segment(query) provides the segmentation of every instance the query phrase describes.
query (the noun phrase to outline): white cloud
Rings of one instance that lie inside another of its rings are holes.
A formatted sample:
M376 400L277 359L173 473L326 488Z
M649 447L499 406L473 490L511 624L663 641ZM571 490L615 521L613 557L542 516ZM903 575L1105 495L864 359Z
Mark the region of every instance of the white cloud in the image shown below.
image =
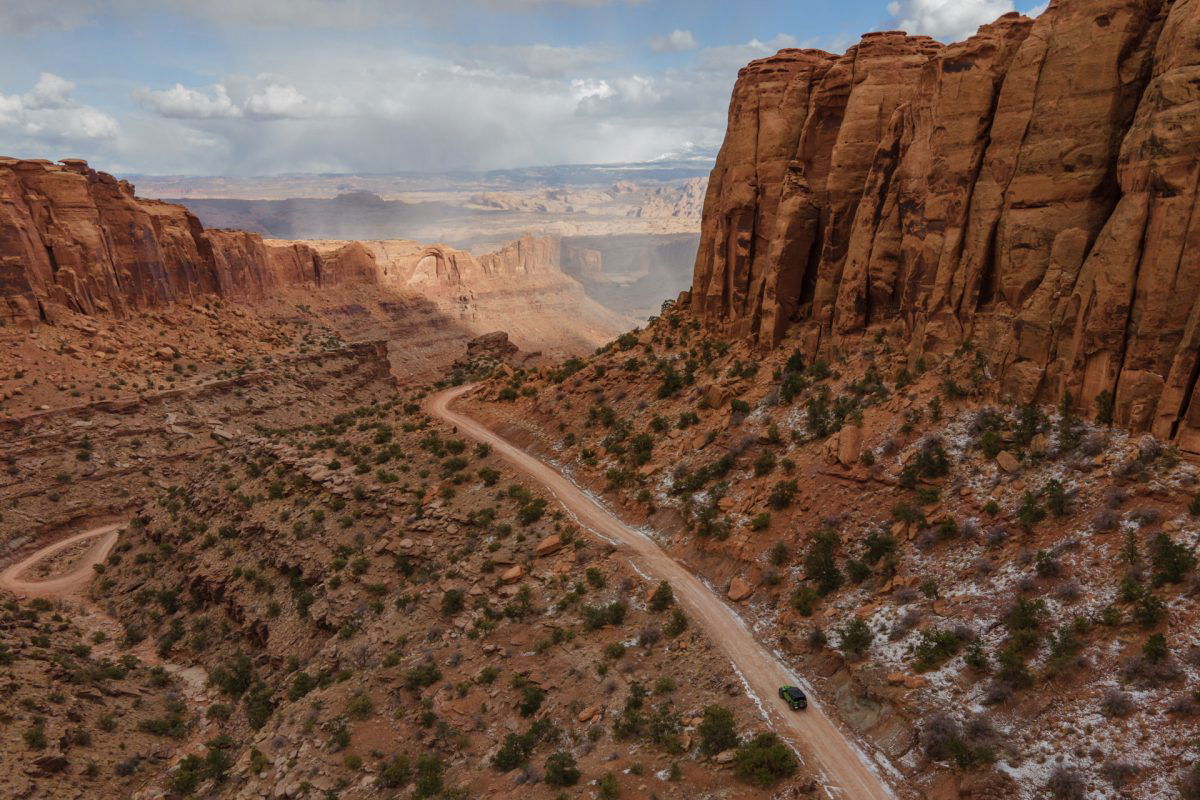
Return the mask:
M1050 0L1046 0L1046 1L1024 12L1025 15L1035 19L1040 16L1048 10L1050 4Z
M772 55L782 49L798 47L802 44L793 36L786 34L779 34L766 42L757 39L741 44L715 46L701 50L698 56L698 64L702 69L720 71L736 71L752 60Z
M992 22L1002 15L1014 10L1013 0L893 0L886 6L896 26L913 34L925 34L943 41L957 41L973 35L981 25Z
M210 94L177 83L170 89L157 91L146 88L137 88L132 95L144 107L157 113L163 117L181 119L202 119L233 118L242 116L242 109L232 101L225 87L219 83L213 86Z
M232 97L225 84L216 84L207 90L188 88L179 83L167 90L153 90L143 87L134 90L133 96L144 108L166 118L204 120L248 118L258 120L277 120L286 119L301 120L352 116L354 112L350 104L339 96L330 101L317 101L310 98L294 86L274 80L272 76L260 76L252 79L236 78L234 88L237 97Z
M80 104L72 98L74 84L52 73L42 73L37 83L28 93L12 95L0 94L0 140L7 145L11 142L17 147L29 142L48 142L60 147L112 139L118 136L120 127L114 118L94 107Z
M699 45L690 30L675 29L669 34L651 39L650 45L652 51L656 53L683 52L697 49Z

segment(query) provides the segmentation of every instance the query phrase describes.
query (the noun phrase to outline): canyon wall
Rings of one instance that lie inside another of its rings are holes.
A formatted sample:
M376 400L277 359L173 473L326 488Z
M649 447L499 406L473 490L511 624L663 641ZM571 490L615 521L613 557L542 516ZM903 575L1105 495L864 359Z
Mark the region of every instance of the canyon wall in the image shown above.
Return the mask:
M399 240L365 242L265 240L257 233L205 228L184 206L136 197L133 186L74 159L61 162L0 158L0 316L6 325L29 326L54 319L59 309L120 318L159 306L212 295L253 302L292 287L319 289L350 285L373 285L390 292L390 308L423 310L474 335L504 328L522 348L585 353L633 326L633 320L599 306L560 267L560 242L555 238L525 237L493 253L477 257L449 247Z
M1104 391L1114 397L1116 421L1200 451L1200 359L1200 220L1196 212L1200 175L1200 3L1196 0L1055 0L1038 20L1007 14L966 41L948 46L898 32L872 33L841 57L814 50L787 50L742 69L731 101L728 132L709 186L690 302L693 310L712 328L773 348L788 334L814 350L883 324L909 335L914 352L948 352L970 339L985 352L1007 400L1054 402L1069 392L1079 410L1091 409Z
M321 255L302 244L267 245L258 235L237 231L207 230L183 206L136 198L133 186L76 160L55 163L0 158L0 311L8 323L29 324L52 315L56 305L84 314L125 316L129 313L207 294L254 300L277 287L300 285L323 286L376 280L366 252L350 246L340 251Z
M525 236L495 252L478 256L450 247L396 239L356 242L317 240L306 242L321 258L330 259L360 250L373 266L380 286L403 295L420 295L444 317L478 334L504 329L523 350L552 350L556 352L586 352L635 326L634 321L597 303L584 292L584 286L561 270L561 243L558 238Z

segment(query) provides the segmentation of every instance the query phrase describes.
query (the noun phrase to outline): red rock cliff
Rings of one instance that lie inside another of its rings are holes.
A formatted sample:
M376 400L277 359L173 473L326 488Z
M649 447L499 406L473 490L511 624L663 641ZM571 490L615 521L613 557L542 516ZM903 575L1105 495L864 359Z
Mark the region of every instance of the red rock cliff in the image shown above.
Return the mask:
M93 170L83 161L48 162L0 158L0 312L10 322L29 323L51 315L56 304L83 313L123 316L132 311L207 294L247 298L261 297L275 287L297 285L325 285L376 280L372 260L359 245L323 255L302 244L266 245L259 235L236 231L206 230L183 206L136 198L131 184Z
M774 347L791 328L812 349L882 323L909 333L914 351L946 351L971 338L988 354L1008 400L1053 402L1069 391L1080 409L1089 409L1103 390L1115 395L1118 423L1178 440L1187 450L1200 451L1200 256L1200 3L1195 0L1056 0L1036 22L1013 13L950 47L895 32L869 35L843 56L789 49L742 69L731 102L728 133L710 181L691 297L691 308L715 328Z

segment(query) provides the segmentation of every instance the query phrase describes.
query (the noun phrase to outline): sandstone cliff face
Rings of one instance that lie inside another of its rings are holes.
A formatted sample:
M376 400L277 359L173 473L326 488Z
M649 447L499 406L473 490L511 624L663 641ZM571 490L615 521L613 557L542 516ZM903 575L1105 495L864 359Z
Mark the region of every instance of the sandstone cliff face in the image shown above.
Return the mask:
M355 242L317 240L308 243L324 260L342 264L351 260L350 253L369 262L381 285L403 294L420 294L441 315L480 335L503 328L523 350L553 350L557 352L585 352L635 326L631 319L610 310L588 297L581 285L561 269L561 242L557 238L525 236L497 251L479 256L443 245L428 245L401 239Z
M334 284L375 280L373 265L363 248L351 246L323 256L302 244L267 246L258 235L235 231L207 230L183 206L136 198L132 185L91 169L84 161L46 162L0 158L0 284L1 312L8 321L25 325L50 316L57 305L82 313L124 316L130 312L208 294L253 299L281 286Z
M882 323L908 332L915 352L951 350L969 338L982 346L1009 400L1052 402L1069 392L1079 409L1090 409L1103 391L1116 398L1116 422L1178 440L1187 450L1200 451L1200 402L1196 401L1200 343L1200 258L1200 221L1196 213L1200 174L1200 3L1195 0L1056 0L1037 21L1008 14L965 42L948 46L895 32L870 35L841 58L817 51L786 50L743 69L731 102L728 133L710 183L691 297L692 308L710 325L770 348L795 326L812 350Z
M635 325L632 320L602 307L587 296L581 285L562 271L559 239L526 236L494 253L478 256L444 246L397 240L364 242L267 240L251 232L205 228L183 206L135 197L133 186L75 160L54 163L0 158L0 313L7 324L30 325L53 320L60 307L88 315L127 316L138 311L208 295L247 300L263 299L284 288L373 284L390 291L389 308L425 328L456 324L465 335L507 329L523 349L584 353Z

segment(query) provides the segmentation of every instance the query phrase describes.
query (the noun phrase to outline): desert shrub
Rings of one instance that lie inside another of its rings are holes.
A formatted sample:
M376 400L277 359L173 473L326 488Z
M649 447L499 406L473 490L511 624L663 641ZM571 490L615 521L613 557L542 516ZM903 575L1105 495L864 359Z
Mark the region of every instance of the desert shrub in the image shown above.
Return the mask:
M585 605L580 609L585 629L589 631L594 630L610 625L620 625L624 620L627 610L626 605L618 600L604 606L596 607Z
M681 634L686 630L688 623L686 615L677 608L673 609L671 618L664 628L664 633L669 637L673 638Z
M798 762L792 750L773 732L761 733L739 746L734 756L734 773L742 781L761 787L768 787L795 774L798 768Z
M870 628L865 621L857 618L850 621L843 626L840 632L839 646L845 654L861 657L871 645L874 635Z
M726 707L718 705L710 705L704 709L701 722L697 729L700 740L700 751L708 756L725 751L737 745L738 739L733 713Z
M415 779L414 783L415 789L413 797L418 799L433 797L437 795L443 790L445 765L441 758L432 754L427 754L420 757L416 762Z
M426 660L406 672L403 681L405 688L412 690L428 687L438 682L442 677L441 671L432 660Z
M465 599L464 591L457 589L449 589L444 592L441 602L441 610L444 615L451 616L457 614L463 610Z
M928 758L935 761L948 761L963 769L992 761L995 756L991 742L995 732L984 718L976 718L965 729L949 715L939 712L924 721L920 735L923 751Z
M798 483L794 480L781 480L774 485L768 498L768 502L771 507L776 510L784 510L791 505L798 490Z
M934 630L921 631L920 641L916 644L914 669L919 673L928 671L939 667L956 654L963 641L954 631Z
M563 751L558 751L548 757L545 765L546 783L554 787L563 787L575 785L580 777L580 772L576 765L576 761L570 753Z
M1132 697L1114 686L1106 691L1101 701L1101 709L1106 716L1115 717L1123 717L1129 714L1134 708L1134 703Z
M1182 543L1173 541L1167 533L1159 532L1151 543L1151 559L1156 571L1154 577L1154 585L1173 584L1180 583L1186 574L1196 566L1196 557L1192 549Z
M794 609L803 616L807 617L812 615L815 609L819 596L815 589L809 586L802 586L794 591L791 595L790 602Z
M1115 788L1119 789L1123 786L1141 770L1138 764L1132 762L1108 759L1100 766L1099 771L1102 777L1106 780Z
M1065 767L1060 766L1053 771L1047 781L1045 788L1050 795L1057 800L1086 800L1087 794L1087 787L1085 778L1078 771Z
M517 706L517 709L521 716L527 718L533 716L540 708L546 696L546 692L534 684L526 684L521 687L521 696Z
M671 584L664 581L659 584L650 597L650 607L657 612L661 612L671 607L674 602L674 594L671 588Z
M412 767L407 756L399 754L386 761L381 762L377 779L380 786L387 788L395 788L400 787L408 783L412 775Z
M537 736L531 731L521 734L510 733L506 736L500 747L492 757L491 764L497 771L506 772L527 763L532 752L537 743Z
M817 591L823 596L837 590L843 584L843 576L836 564L834 554L839 542L836 532L827 528L816 532L805 556L805 566L808 579L816 582Z

